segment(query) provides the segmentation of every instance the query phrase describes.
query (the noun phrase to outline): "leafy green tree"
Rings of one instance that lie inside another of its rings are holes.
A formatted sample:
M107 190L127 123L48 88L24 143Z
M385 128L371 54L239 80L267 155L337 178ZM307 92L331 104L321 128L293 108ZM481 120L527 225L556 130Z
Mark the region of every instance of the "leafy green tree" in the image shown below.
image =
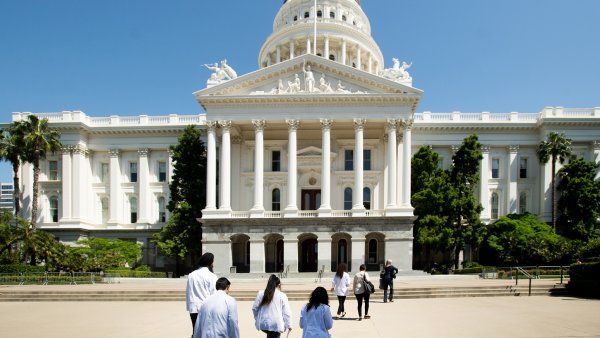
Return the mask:
M48 153L53 153L61 149L60 136L60 132L56 129L50 127L47 119L40 119L34 115L29 115L23 123L25 147L26 159L33 164L33 192L31 221L31 225L35 230L38 212L39 181L40 167L40 161L46 158Z
M99 271L107 268L126 267L135 267L142 256L142 250L140 244L133 242L115 239L99 238L90 238L77 241L77 245L68 249L71 261L70 264L84 264L80 267L75 266L75 270Z
M15 215L19 215L20 209L20 190L19 169L23 159L24 139L24 126L23 122L20 121L11 123L7 130L3 131L0 137L0 159L11 163L13 171L14 201L15 211Z
M576 159L571 161L560 170L558 175L560 179L557 189L561 195L558 203L559 217L559 222L564 228L564 234L571 238L586 241L593 237L600 237L600 181L595 180L596 171L599 165L593 162L588 162L582 159Z
M171 146L171 150L173 154L174 171L170 186L170 201L168 206L171 216L166 226L154 236L154 241L164 254L175 259L177 277L181 274L181 262L189 257L193 263L202 252L201 242L202 234L201 226L197 220L202 217L202 211L206 206L206 150L200 130L194 126L188 126L179 138L177 145Z
M546 141L542 141L538 147L537 154L541 163L545 164L551 161L552 171L551 185L552 205L552 224L555 231L556 231L557 210L556 195L556 162L558 161L562 164L569 158L572 152L572 141L566 138L564 134L559 134L555 132L551 132L548 136Z
M543 222L536 215L525 213L527 214L512 214L502 217L497 221L489 226L488 235L485 241L485 249L491 256L489 263L499 265L534 265L555 263L561 260L564 253L565 240L554 232L552 227Z

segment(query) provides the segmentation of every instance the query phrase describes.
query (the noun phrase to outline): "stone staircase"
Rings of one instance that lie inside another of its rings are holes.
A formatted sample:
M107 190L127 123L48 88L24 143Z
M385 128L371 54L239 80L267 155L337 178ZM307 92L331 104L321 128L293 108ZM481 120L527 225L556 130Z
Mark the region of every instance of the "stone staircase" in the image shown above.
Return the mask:
M100 302L141 301L164 302L171 301L185 301L185 290L52 290L32 290L13 288L0 289L0 302ZM394 298L399 299L444 298L463 297L489 297L512 296L528 296L528 286L481 286L447 287L404 288L396 288ZM566 295L566 289L560 285L533 285L532 290L532 296ZM308 301L310 290L284 290L290 301ZM239 301L254 301L257 291L234 291L230 294ZM378 301L382 296L382 291L378 290L371 298ZM330 299L335 301L335 296L330 293Z

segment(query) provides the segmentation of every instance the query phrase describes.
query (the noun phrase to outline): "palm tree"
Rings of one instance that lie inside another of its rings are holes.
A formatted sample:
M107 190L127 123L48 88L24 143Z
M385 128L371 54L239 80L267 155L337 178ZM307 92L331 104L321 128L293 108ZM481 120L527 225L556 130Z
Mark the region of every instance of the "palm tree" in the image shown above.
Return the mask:
M20 189L19 170L24 154L23 150L24 148L24 126L23 122L19 121L18 122L14 122L5 130L0 135L0 159L11 163L13 171L14 200L15 210L15 216L19 215L20 209Z
M53 153L61 149L61 144L59 140L60 136L60 131L50 127L47 119L40 119L34 115L29 115L24 122L24 128L25 152L27 160L33 164L33 170L34 174L33 181L33 194L31 218L31 226L35 229L36 222L38 211L38 201L39 189L38 185L40 170L40 161L46 158L47 153Z
M542 164L546 164L550 159L552 166L551 190L552 196L552 224L555 232L556 230L556 216L557 212L556 209L557 205L556 200L556 186L555 182L556 174L556 163L557 159L562 165L570 156L572 151L572 140L566 138L563 133L559 134L555 132L551 132L548 136L546 141L542 141L538 147L537 152L539 159Z

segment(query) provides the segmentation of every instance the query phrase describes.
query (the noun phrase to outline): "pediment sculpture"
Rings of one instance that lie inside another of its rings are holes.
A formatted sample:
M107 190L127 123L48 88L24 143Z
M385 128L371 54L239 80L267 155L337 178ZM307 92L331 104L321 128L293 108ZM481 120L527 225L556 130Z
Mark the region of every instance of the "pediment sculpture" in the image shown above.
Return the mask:
M402 64L398 58L393 58L393 67L385 69L379 72L379 76L399 83L407 85L412 86L412 78L410 74L407 70L412 66L412 63L409 64L403 61Z
M207 88L215 86L230 80L237 78L238 76L233 68L227 64L227 60L225 59L218 63L214 63L213 65L203 64L206 68L213 71L208 80L207 81Z

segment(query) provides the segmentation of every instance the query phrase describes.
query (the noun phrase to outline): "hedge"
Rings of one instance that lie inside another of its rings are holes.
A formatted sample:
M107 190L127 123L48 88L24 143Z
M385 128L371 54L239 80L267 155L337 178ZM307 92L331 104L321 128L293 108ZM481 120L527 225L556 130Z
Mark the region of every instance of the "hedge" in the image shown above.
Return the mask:
M116 276L126 278L166 278L167 276L165 272L140 271L133 270L127 269L105 269L105 274L115 275Z
M42 266L36 266L17 264L13 264L9 265L0 265L0 273L11 273L9 274L18 273L41 273L45 272L46 267Z
M53 285L86 284L92 284L92 277L93 279L93 283L102 283L103 279L102 276L96 274L92 276L90 275L75 275L74 277L67 273L61 275L55 274L46 275L42 273L31 273L22 275L16 274L10 274L0 275L0 285L17 285L21 284L28 285L40 285L44 284Z
M593 263L580 263L571 265L570 270L570 280L568 287L571 292L576 295L590 297L600 298L600 262L595 262Z

